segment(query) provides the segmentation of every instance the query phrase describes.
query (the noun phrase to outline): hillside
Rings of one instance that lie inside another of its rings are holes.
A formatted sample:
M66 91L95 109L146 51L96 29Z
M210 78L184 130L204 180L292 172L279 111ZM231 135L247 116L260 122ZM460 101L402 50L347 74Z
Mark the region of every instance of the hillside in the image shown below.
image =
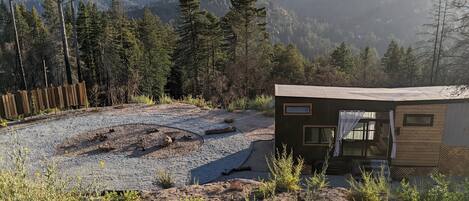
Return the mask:
M311 58L318 54L323 54L329 52L339 43L344 41L351 44L356 48L362 48L366 46L376 47L382 55L390 40L395 39L405 44L413 44L417 39L417 28L428 21L427 17L431 2L426 0L416 0L412 1L398 0L351 0L347 1L335 0L297 0L293 1L283 0L263 0L260 4L268 8L269 12L269 31L274 42L293 43L301 50L306 57ZM148 7L165 22L174 22L178 15L178 0L123 0L131 17L141 17L143 7ZM223 15L229 6L228 0L201 0L201 7L218 15ZM95 0L99 8L106 8L110 4L110 0ZM23 0L28 6L39 5L40 0Z

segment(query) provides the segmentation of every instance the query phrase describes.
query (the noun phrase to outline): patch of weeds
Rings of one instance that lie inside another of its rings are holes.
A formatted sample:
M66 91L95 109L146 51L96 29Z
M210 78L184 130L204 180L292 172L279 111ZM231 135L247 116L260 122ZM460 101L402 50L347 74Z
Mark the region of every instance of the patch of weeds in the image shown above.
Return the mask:
M382 169L379 175L376 175L371 172L367 172L362 169L362 177L363 181L360 182L355 180L354 178L350 178L348 181L350 185L351 191L352 200L369 201L380 201L389 200L390 192L390 187L388 182L384 174L384 169Z
M262 95L260 96L256 96L255 99L249 101L248 106L249 104L249 108L255 110L263 112L268 111L268 110L273 108L274 104L273 103L273 97L271 96Z
M440 173L432 173L431 177L435 184L422 196L424 201L451 201L468 200L467 193L468 189L467 188L467 183L462 185L459 189L457 188L453 188L453 187L449 179L444 175Z
M421 197L420 194L421 193L417 190L416 186L413 186L405 179L400 182L400 187L398 192L398 196L400 200L405 201L419 201Z
M152 97L143 95L139 95L141 96L134 96L131 98L131 102L140 104L151 105L155 105L155 102Z
M109 192L102 196L98 190L100 186L94 181L83 183L81 178L62 177L58 172L55 164L46 162L43 169L35 172L33 176L29 176L28 159L29 149L20 146L17 138L15 138L15 146L6 164L11 164L11 168L6 168L0 169L0 200L19 200L17 201L28 200L37 201L41 200L54 201L64 201L102 200L123 201L140 201L141 199L137 192L126 192L120 195L115 192Z
M271 156L270 160L267 159L268 166L270 173L270 180L275 183L276 191L283 192L287 191L289 192L293 191L297 191L301 189L300 184L301 176L301 172L303 168L304 161L302 158L298 158L295 162L293 155L293 151L287 153L287 149L286 145L283 145L283 149L281 154L279 150L275 151L277 152L275 156Z
M269 198L274 197L276 192L276 183L273 181L261 181L261 183L255 192L255 197L260 198L266 199Z
M160 96L159 99L159 104L172 104L174 101L171 97L165 94L164 94Z
M156 174L156 183L161 187L164 189L166 189L174 187L174 182L171 174L167 171L163 170L158 170Z
M106 192L102 198L101 200L104 201L140 201L142 200L138 192L134 191L126 191L121 194L118 193L114 191L110 191L112 192Z
M248 102L246 98L238 98L240 99L236 99L227 106L227 111L229 112L233 112L237 110L246 110L248 105Z
M185 201L204 201L206 200L202 197L192 196L188 197L186 197L182 200Z
M8 121L4 119L1 119L0 117L0 127L6 127L8 126L7 122L8 124Z
M194 97L190 95L184 97L181 102L192 105L202 108L207 109L213 108L213 104L206 100L200 96Z

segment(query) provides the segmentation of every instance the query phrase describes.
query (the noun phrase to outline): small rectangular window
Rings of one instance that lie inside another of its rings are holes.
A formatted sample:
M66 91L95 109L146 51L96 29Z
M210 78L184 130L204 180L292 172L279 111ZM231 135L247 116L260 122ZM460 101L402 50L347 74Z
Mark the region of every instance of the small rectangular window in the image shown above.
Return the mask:
M433 126L434 116L435 115L429 114L405 114L404 117L404 126L416 126L429 127Z
M311 115L312 113L312 104L294 103L287 103L285 104L284 105L284 115Z
M305 126L304 129L304 143L305 145L324 144L328 144L334 140L335 132L335 127L323 127Z

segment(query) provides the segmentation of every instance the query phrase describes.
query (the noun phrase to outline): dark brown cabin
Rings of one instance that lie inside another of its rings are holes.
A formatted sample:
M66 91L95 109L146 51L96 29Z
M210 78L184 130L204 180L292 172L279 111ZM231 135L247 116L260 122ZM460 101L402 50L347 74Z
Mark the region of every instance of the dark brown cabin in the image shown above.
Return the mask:
M453 175L469 175L469 144L469 92L458 90L458 87L442 86L403 88L361 88L285 85L275 85L275 146L280 149L284 145L293 150L295 155L303 157L307 163L313 165L323 160L327 152L333 156L332 160L345 162L337 164L348 164L354 160L387 160L390 165L393 177L400 178L412 175L424 175L436 169L442 172Z

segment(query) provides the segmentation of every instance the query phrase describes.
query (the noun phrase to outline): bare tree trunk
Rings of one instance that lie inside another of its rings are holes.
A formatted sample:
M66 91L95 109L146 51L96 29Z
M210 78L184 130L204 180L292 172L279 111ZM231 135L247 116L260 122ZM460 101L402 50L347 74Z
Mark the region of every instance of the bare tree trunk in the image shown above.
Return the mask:
M12 0L9 1L10 5L10 9L12 17L13 24L15 36L16 49L17 53L17 58L19 66L21 71L24 90L28 90L25 74L25 72L22 59L21 48L20 46L18 34L16 22L15 12Z
M78 40L77 29L77 14L74 6L74 2L72 0L71 5L72 5L73 21L73 29L74 41L75 53L77 69L77 73L79 82L82 82L83 80L81 69L80 56Z
M437 58L437 62L435 72L435 82L439 81L438 80L438 76L440 69L440 61L443 50L442 51L443 45L443 43L445 35L445 30L446 20L448 5L448 0L445 0L445 8L444 8L442 24L440 37L439 44L438 54Z
M438 3L437 21L437 29L435 33L435 37L433 53L431 70L430 81L430 85L433 85L434 81L434 72L437 56L437 48L439 37L440 22L441 10L441 0L439 0Z
M44 83L46 88L47 88L49 87L47 74L47 68L45 60L43 60L43 64L44 78Z
M69 85L73 84L72 77L71 67L69 59L69 51L67 37L66 33L64 17L63 10L62 0L57 0L59 15L61 23L61 31L63 47L64 63L65 61L66 74L67 82Z

